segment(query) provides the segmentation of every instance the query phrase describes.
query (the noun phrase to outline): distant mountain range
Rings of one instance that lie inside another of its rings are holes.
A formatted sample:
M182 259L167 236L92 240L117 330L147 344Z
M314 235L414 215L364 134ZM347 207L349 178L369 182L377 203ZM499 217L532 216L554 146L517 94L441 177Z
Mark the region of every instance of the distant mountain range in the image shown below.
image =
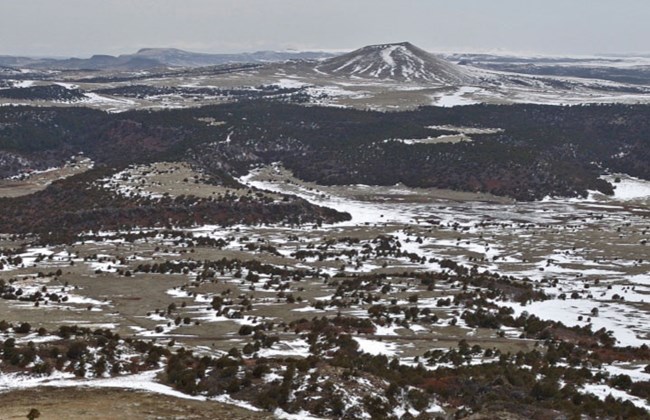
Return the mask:
M494 89L524 90L530 89L574 91L588 89L644 94L650 85L650 60L639 57L626 60L614 57L522 57L485 54L458 54L434 55L407 42L365 46L348 53L337 55L325 52L263 51L250 53L224 54L195 53L173 48L144 48L135 53L116 56L106 55L94 55L89 58L40 58L9 56L0 56L0 79L48 79L56 75L51 70L124 72L123 79L148 77L152 74L183 74L220 71L239 71L230 67L264 67L269 78L292 74L305 77L309 83L319 84L324 80L344 79L346 83L370 81L438 86L478 86ZM5 82L0 87L27 87ZM602 82L603 80L627 85L620 86ZM587 81L576 82L576 78Z
M105 55L94 55L89 58L34 58L7 56L0 56L0 66L16 69L47 70L93 70L116 71L139 71L170 68L193 68L243 63L252 64L275 63L293 60L309 60L313 62L308 65L322 73L338 77L366 78L410 82L421 82L450 85L455 85L471 82L472 76L468 70L425 51L407 42L367 46L343 55L321 52L292 52L262 51L251 53L227 54L211 54L190 52L172 48L144 48L135 53L117 56Z
M168 48L144 48L133 54L127 54L118 56L104 55L94 55L89 58L67 58L63 59L19 57L13 56L0 56L0 66L19 68L69 70L104 70L137 71L159 68L178 67L198 67L240 63L255 63L278 62L292 60L311 60L332 57L332 53L318 52L292 52L262 51L251 53L227 54L211 54L190 52L178 49Z

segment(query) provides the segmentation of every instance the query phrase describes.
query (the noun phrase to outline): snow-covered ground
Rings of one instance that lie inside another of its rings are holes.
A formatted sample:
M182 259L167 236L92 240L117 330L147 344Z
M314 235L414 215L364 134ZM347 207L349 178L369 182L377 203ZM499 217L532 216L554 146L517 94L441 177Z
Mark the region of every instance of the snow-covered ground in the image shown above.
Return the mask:
M643 199L650 199L650 183L644 180L624 175L609 175L601 177L614 185L614 199L623 201Z
M346 186L344 195L340 189L274 181L257 170L240 179L243 183L266 190L295 194L314 203L350 213L353 219L330 227L392 226L396 229L391 234L399 238L403 249L429 258L450 257L468 265L476 263L467 259L467 255L476 255L483 259L479 264L486 269L539 282L548 279L557 279L557 286L543 288L554 299L527 304L501 303L512 307L517 314L526 311L548 320L560 321L568 325L590 325L594 331L602 328L612 330L619 346L650 344L650 314L640 312L637 306L648 300L650 280L647 258L633 257L628 250L635 246L640 257L644 249L634 237L640 233L630 232L625 235L616 232L617 226L633 228L635 222L643 226L643 218L634 212L643 208L643 200L650 196L650 182L622 176L616 185L618 192L612 197L592 194L586 199L548 199L542 202L501 204L486 202L455 202L443 199L434 199L429 202L389 200L379 200L402 195L417 195L420 191L398 186L391 188L360 185ZM426 237L417 242L404 233L410 225L415 228L433 214L442 226L456 225L460 236L468 235L468 239ZM588 239L595 232L610 230L612 239L617 238L617 244L600 243L593 250ZM582 290L577 278L591 281L591 288ZM580 299L560 298L561 294L569 295L576 290L580 292ZM379 344L363 342L371 352L376 352ZM495 227L481 228L478 223L488 219ZM435 264L425 263L419 269L441 269ZM522 254L538 254L533 260L527 260ZM576 241L582 241L585 247L576 249ZM283 169L276 167L269 170L280 173ZM641 207L629 206L630 199ZM591 316L595 307L598 311L598 316ZM638 273L645 266L646 274ZM600 247L614 247L605 251ZM506 230L498 224L509 226Z
M443 107L450 107L470 105L481 103L475 99L472 99L470 95L483 91L483 89L475 87L462 87L457 90L451 94L439 97L434 97L433 105Z
M373 340L365 338L359 337L354 337L354 339L359 345L359 350L372 355L385 355L389 357L394 356L398 353L396 350L397 346L395 343Z
M156 382L155 378L162 370L152 370L137 374L118 376L117 377L98 379L78 379L71 373L54 373L51 375L44 375L40 376L16 374L0 374L0 391L7 391L19 389L25 389L44 386L64 388L73 387L104 388L116 388L145 391L179 398L203 401L205 401L207 397L199 396L193 396L179 392L168 386ZM230 399L227 403L234 403ZM245 408L252 408L247 405Z

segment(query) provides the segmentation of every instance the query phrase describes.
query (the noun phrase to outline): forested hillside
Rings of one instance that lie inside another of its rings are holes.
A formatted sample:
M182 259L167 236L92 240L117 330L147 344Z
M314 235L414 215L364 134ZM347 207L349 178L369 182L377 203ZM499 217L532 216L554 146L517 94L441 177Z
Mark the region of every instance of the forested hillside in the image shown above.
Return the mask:
M606 171L622 172L650 180L648 127L650 107L622 105L563 107L528 105L493 106L481 105L450 108L422 108L413 112L389 113L291 105L265 100L252 100L239 103L193 109L158 111L135 111L118 114L110 114L79 108L61 109L10 107L0 109L0 149L7 162L19 155L24 165L3 165L1 175L9 176L27 168L41 168L81 151L100 165L121 166L139 162L169 159L185 159L221 179L243 174L253 165L280 161L300 178L324 184L363 184L391 185L401 182L410 186L447 188L465 191L479 191L526 200L540 199L547 195L580 196L592 188L609 194L611 186L598 178ZM429 139L453 133L439 126L501 129L487 134L472 134L468 140L457 143L407 142L403 139Z

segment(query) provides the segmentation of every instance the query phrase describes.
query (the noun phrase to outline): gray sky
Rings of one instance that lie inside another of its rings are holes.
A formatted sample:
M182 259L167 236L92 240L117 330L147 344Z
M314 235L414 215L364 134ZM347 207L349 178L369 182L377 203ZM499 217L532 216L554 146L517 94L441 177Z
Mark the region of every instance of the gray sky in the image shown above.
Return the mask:
M650 52L650 1L646 0L0 0L0 55L29 55L88 56L99 53L108 54L131 53L142 47L173 47L202 52L237 52L270 49L313 49L346 50L377 43L407 41L430 51L509 51L554 54L579 54L625 52Z

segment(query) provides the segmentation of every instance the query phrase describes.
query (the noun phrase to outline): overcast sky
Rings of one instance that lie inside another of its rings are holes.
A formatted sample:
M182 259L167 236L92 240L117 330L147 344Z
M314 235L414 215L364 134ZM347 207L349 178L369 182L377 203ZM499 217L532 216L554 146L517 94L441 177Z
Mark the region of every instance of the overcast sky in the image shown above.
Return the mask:
M429 51L508 51L553 54L581 54L627 52L650 52L650 1L645 0L28 0L0 0L0 55L89 56L93 54L116 54L133 52L142 47L173 47L202 52L238 52L270 49L349 50L369 44L408 41Z

